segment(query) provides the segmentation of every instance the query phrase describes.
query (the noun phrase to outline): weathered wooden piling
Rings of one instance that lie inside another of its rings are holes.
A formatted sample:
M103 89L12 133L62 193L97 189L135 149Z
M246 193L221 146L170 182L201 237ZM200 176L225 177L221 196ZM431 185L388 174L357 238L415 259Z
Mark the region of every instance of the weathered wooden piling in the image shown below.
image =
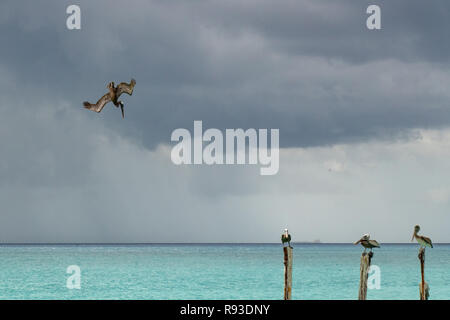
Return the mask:
M371 260L373 256L373 252L368 252L370 253L363 252L361 257L360 268L360 280L359 287L358 300L366 300L367 296L367 286L369 270L370 270Z
M428 300L429 296L429 287L427 283L425 281L425 275L424 277L425 271L424 272L425 264L425 249L423 246L419 251L418 257L420 261L421 269L421 283L419 284L419 288L420 300Z
M285 265L284 274L284 280L285 284L284 289L284 300L291 300L292 288L292 269L293 255L293 251L292 247L285 247L283 248L284 254L284 267Z

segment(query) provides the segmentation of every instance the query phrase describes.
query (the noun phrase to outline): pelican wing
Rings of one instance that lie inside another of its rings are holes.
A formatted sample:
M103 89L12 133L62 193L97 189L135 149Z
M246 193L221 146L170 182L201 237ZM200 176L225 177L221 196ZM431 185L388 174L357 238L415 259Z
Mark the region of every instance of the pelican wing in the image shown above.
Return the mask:
M422 237L425 243L423 244L430 247L433 248L432 240L429 238L424 236Z
M128 95L132 95L133 90L136 83L137 82L133 79L131 79L131 81L129 84L124 82L120 83L117 87L116 90L116 94L118 98L122 93L127 93Z
M98 100L96 104L92 104L88 102L84 102L83 104L85 108L96 112L98 113L101 112L101 111L107 103L111 101L111 98L109 93L107 93Z
M380 247L379 243L375 240L368 240L368 241L371 246L379 248Z

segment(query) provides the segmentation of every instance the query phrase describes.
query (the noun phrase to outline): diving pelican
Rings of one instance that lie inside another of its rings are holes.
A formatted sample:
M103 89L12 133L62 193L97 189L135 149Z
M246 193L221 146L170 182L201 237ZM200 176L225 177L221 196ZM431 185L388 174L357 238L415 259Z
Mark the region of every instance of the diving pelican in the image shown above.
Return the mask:
M291 235L288 233L288 229L284 229L284 231L282 235L281 236L281 240L284 247L285 242L286 243L288 243L288 245L291 249L292 248L290 244L291 239Z
M418 235L418 233L420 230L420 226L418 225L417 224L414 228L414 232L411 241L415 240L414 239L414 237L421 246L422 247L429 247L433 248L433 246L432 242L430 238L424 236Z
M379 243L375 240L370 240L370 236L369 234L365 234L357 241L353 243L356 245L360 243L365 249L364 248L364 252L366 252L366 249L370 249L371 252L373 248L380 248L380 247Z
M124 82L120 83L116 88L113 81L107 84L108 92L99 99L96 104L92 104L88 102L84 102L83 104L86 109L94 111L98 113L101 112L104 107L107 103L111 101L116 107L120 107L122 112L122 116L124 119L124 106L123 102L118 99L122 93L126 93L131 96L136 82L133 78L129 84Z

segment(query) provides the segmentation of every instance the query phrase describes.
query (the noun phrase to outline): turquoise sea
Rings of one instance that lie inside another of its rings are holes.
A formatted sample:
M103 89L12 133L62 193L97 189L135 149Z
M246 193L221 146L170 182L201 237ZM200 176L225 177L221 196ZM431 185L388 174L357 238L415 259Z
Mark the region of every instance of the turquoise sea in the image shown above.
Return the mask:
M280 244L144 244L140 245L0 245L0 299L283 299L283 252ZM349 244L294 244L293 285L293 299L357 299L360 255L363 248ZM382 244L381 249L376 250L372 263L380 268L380 289L368 290L368 299L418 299L418 285L420 278L420 268L417 256L418 244ZM426 250L426 279L430 286L431 299L450 299L450 244L436 244L434 248ZM66 282L69 275L66 271L69 265L79 265L81 272L81 289L67 289Z

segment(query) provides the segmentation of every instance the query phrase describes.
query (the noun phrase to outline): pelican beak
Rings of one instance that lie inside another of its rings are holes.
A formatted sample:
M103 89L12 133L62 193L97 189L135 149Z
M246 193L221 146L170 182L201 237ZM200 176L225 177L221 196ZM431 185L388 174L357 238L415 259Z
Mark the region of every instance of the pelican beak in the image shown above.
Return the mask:
M415 234L413 233L411 240L411 242L414 240Z
M359 240L355 242L354 241L354 245L356 245L360 243L361 241L361 239Z
M121 103L120 105L122 114L122 118L124 118L124 105Z

